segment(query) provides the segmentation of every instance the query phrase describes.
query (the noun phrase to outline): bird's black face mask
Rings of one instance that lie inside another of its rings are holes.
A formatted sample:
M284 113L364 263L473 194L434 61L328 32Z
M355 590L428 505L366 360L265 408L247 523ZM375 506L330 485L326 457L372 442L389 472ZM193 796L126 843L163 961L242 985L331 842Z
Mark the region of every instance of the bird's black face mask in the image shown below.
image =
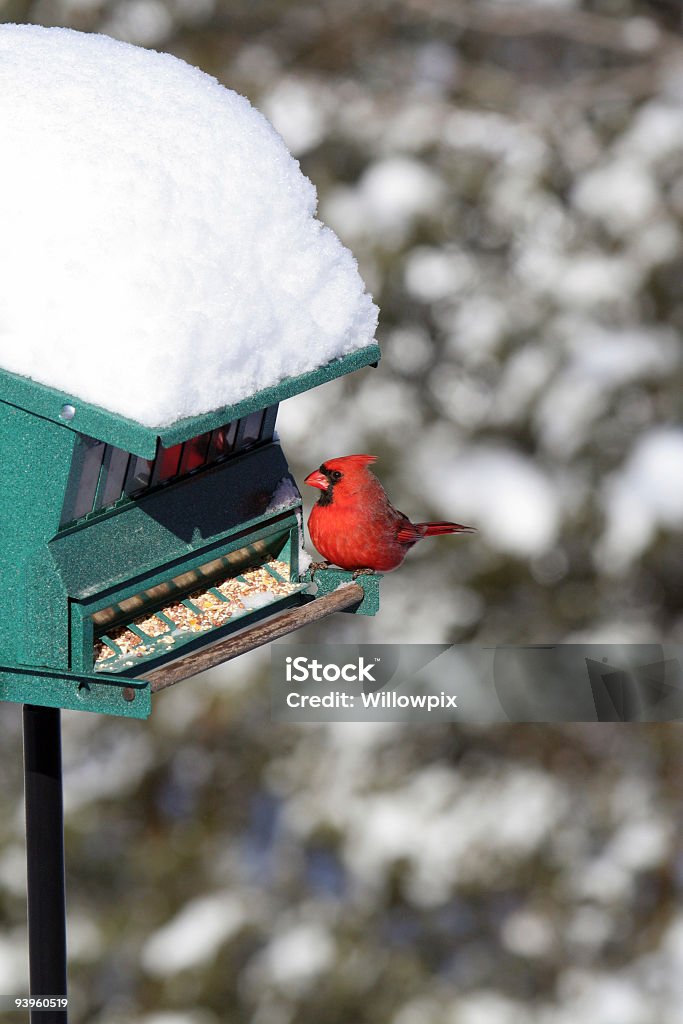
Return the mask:
M331 505L335 499L333 493L335 485L342 479L343 475L339 470L329 470L324 464L319 467L319 472L325 476L328 482L328 487L324 490L322 490L319 498L317 504L323 507Z

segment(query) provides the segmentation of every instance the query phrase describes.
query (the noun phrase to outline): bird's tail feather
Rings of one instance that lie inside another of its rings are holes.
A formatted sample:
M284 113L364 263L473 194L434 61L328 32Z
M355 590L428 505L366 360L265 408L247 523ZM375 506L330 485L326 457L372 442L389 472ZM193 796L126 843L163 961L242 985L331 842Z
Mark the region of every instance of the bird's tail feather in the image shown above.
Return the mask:
M402 527L398 532L398 540L401 542L407 542L414 541L426 536L433 536L457 533L472 533L476 532L475 528L456 523L445 521L417 523Z

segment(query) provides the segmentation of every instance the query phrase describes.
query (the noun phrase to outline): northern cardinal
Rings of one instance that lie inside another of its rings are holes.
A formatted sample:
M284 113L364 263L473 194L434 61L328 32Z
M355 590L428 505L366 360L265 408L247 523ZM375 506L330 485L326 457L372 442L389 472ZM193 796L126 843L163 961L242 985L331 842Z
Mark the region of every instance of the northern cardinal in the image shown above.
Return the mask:
M452 522L412 523L405 515L393 507L383 487L368 467L377 460L375 456L358 454L328 460L305 478L305 483L322 491L321 495L311 512L308 522L310 535L315 546L328 562L347 570L389 571L399 566L413 545L424 537L455 533L473 533L475 529Z

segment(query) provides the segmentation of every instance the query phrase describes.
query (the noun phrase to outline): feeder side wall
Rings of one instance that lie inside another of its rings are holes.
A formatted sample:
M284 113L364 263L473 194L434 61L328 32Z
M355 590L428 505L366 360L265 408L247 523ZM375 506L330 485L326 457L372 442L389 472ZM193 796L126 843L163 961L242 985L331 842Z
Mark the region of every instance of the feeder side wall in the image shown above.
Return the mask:
M68 598L46 544L58 529L76 436L72 431L5 402L0 404L0 663L68 668Z

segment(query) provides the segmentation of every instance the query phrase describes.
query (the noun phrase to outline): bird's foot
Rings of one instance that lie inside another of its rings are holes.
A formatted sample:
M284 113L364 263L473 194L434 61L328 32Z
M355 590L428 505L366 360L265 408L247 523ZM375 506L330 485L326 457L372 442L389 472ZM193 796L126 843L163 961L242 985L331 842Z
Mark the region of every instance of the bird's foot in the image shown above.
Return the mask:
M309 567L311 582L314 578L314 574L319 570L329 568L330 564L328 561L322 561L320 562L312 562Z
M375 575L375 570L371 568L361 568L353 571L352 579L355 580L360 576L365 575Z

